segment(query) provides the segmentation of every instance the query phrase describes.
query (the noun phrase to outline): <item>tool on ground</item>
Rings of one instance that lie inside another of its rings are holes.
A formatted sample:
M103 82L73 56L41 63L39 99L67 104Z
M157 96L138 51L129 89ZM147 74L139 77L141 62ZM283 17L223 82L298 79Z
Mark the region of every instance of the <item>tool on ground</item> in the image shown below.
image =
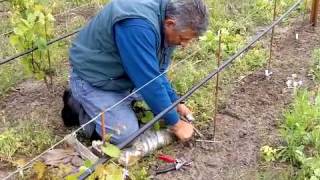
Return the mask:
M168 155L161 155L157 158L165 162L170 163L172 164L170 165L165 167L159 168L155 171L155 175L166 173L172 171L178 170L184 167L185 166L190 166L192 162L191 161L187 161L183 159L178 159Z
M186 117L182 116L181 115L181 119L184 121L191 123L193 123L195 120L194 116L191 114L187 114L189 115L184 116ZM194 130L196 134L198 134L202 139L204 136L200 131L200 130L195 127L193 127Z

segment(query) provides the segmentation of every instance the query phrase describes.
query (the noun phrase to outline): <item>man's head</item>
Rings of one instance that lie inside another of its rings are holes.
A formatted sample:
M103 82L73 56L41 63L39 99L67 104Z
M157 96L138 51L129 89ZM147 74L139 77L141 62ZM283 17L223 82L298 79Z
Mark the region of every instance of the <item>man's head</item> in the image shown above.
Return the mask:
M166 14L164 24L164 30L165 38L166 42L170 45L180 45L185 46L191 40L199 36L204 32L205 32L208 26L208 11L206 6L203 0L169 0L166 10Z

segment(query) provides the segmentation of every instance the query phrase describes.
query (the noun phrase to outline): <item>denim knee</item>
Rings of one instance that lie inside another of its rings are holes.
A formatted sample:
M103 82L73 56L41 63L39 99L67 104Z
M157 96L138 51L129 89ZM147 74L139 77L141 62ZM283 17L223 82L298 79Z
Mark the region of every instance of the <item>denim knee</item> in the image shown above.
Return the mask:
M115 144L119 144L126 140L126 139L132 135L137 131L139 130L139 129L138 122L135 126L135 124L127 125L122 126L126 128L123 128L116 133L113 133L111 137L111 143Z
M137 123L123 124L124 125L120 128L116 130L112 130L110 133L110 129L109 129L106 130L106 134L107 133L111 134L111 138L110 142L114 144L119 144L126 140L129 137L134 133L139 130L139 128L138 121ZM98 132L100 136L102 136L101 127L100 128L97 124L96 129L97 133ZM109 130L109 133L108 131Z

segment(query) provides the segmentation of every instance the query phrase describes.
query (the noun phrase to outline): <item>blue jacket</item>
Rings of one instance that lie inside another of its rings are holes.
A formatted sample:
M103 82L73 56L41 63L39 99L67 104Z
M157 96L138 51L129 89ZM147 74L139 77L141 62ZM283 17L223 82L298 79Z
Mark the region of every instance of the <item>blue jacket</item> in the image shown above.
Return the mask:
M92 19L88 25L81 30L70 48L70 59L73 69L80 77L94 86L105 90L122 91L140 87L158 75L166 69L170 63L170 56L173 48L165 48L162 32L162 24L164 17L167 0L114 0L107 5L96 17ZM141 94L154 113L159 113L178 98L167 79L165 75L141 90ZM166 122L170 125L175 124L179 118L175 109L165 115ZM129 43L123 43L131 39L131 47ZM134 38L139 37L139 40L135 42Z

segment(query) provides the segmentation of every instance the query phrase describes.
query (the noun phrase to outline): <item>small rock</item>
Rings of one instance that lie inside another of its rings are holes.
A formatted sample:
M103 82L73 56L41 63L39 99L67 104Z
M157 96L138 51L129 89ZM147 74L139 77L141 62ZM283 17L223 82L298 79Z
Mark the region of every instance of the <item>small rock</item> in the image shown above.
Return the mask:
M248 133L244 130L239 130L239 136L240 138L244 138L247 134Z
M210 162L205 162L205 163L207 166L215 168L218 167L217 163L213 161L208 161Z

